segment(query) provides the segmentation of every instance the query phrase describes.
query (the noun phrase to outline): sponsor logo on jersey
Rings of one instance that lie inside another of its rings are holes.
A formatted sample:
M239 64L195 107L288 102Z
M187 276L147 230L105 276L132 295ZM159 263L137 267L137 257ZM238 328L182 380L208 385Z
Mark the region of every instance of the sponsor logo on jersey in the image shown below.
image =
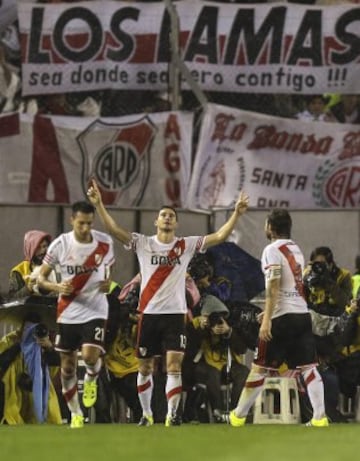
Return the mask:
M165 256L153 255L151 258L151 263L152 265L165 266L171 266L180 265L181 263L180 259L179 257L171 258L169 256ZM180 252L181 254L181 250L180 248Z
M75 266L67 265L66 268L67 273L70 275L76 275L90 273L99 271L97 266L90 266L92 267L87 266L77 265Z

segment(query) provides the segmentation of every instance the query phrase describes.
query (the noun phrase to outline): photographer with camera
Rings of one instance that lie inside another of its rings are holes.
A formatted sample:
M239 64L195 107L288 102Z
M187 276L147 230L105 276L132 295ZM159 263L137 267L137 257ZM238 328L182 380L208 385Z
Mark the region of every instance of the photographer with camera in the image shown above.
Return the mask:
M140 282L140 278L138 274L123 287L117 295L111 293L108 295L109 307L109 315L105 339L105 351L104 362L107 373L110 393L123 398L127 406L132 411L131 420L135 422L139 421L142 415L142 411L137 391L137 376L139 364L136 354L136 343L138 316L137 309L139 296ZM123 415L118 411L116 415L117 406L113 412L116 420L120 421Z
M28 313L25 318L20 328L5 335L0 341L0 377L3 389L1 398L2 402L2 413L0 417L1 423L12 425L28 423L29 424L44 423L61 424L62 420L58 397L53 382L60 363L59 356L54 350L53 344L49 336L49 331L47 325L40 322L40 316L34 313Z
M201 300L201 314L193 319L188 328L189 347L186 354L192 354L193 381L194 385L188 395L185 405L184 418L191 420L199 418L195 407L200 405L199 397L203 394L202 389L206 389L206 397L210 405L212 413L212 420L217 423L226 423L229 407L235 405L245 382L249 370L243 363L243 355L248 349L236 330L231 327L229 310L221 300L211 294L205 294ZM222 385L227 385L225 399L222 390ZM185 364L189 365L188 359Z
M310 262L304 272L303 281L304 279L305 296L310 312L312 319L313 332L315 335L318 354L321 362L329 364L333 361L336 356L337 339L335 329L339 316L344 312L345 308L349 303L352 297L352 288L351 273L346 269L338 267L335 263L332 251L329 247L322 246L314 249L310 257Z

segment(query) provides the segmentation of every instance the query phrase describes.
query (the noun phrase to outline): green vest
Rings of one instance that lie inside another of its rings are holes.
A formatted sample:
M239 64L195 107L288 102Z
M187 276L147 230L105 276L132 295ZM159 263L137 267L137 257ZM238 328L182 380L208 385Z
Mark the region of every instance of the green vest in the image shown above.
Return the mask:
M357 274L352 276L352 294L353 298L356 298L358 295L360 298L360 292L358 293L360 286L360 274Z

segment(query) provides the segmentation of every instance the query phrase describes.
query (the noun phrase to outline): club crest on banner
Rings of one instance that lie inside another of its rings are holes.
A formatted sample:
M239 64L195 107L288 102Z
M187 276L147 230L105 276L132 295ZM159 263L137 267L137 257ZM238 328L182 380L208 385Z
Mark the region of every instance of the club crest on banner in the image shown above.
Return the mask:
M358 206L359 200L359 189L360 167L350 160L339 163L332 160L326 160L318 169L315 176L315 180L313 184L313 196L316 204L325 208L330 207L354 207Z
M91 178L96 179L102 192L104 203L109 204L127 206L135 206L140 205L149 180L150 170L150 150L156 131L156 127L147 115L133 122L114 124L97 120L92 123L76 138L81 151L83 164L82 169L82 181L84 192L86 192Z

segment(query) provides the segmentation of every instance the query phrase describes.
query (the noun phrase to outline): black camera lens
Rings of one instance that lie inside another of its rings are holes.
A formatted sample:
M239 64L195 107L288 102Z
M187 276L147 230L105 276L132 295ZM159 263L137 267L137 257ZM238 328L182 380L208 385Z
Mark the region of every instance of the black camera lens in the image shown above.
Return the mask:
M34 336L39 339L42 339L48 336L49 332L49 331L46 325L42 323L40 323L36 325L34 329Z
M210 327L213 327L217 325L221 325L223 323L224 319L224 313L222 312L214 312L209 315L208 319Z
M326 272L327 268L326 263L321 261L316 261L312 263L312 269L315 274L320 275L324 274Z

